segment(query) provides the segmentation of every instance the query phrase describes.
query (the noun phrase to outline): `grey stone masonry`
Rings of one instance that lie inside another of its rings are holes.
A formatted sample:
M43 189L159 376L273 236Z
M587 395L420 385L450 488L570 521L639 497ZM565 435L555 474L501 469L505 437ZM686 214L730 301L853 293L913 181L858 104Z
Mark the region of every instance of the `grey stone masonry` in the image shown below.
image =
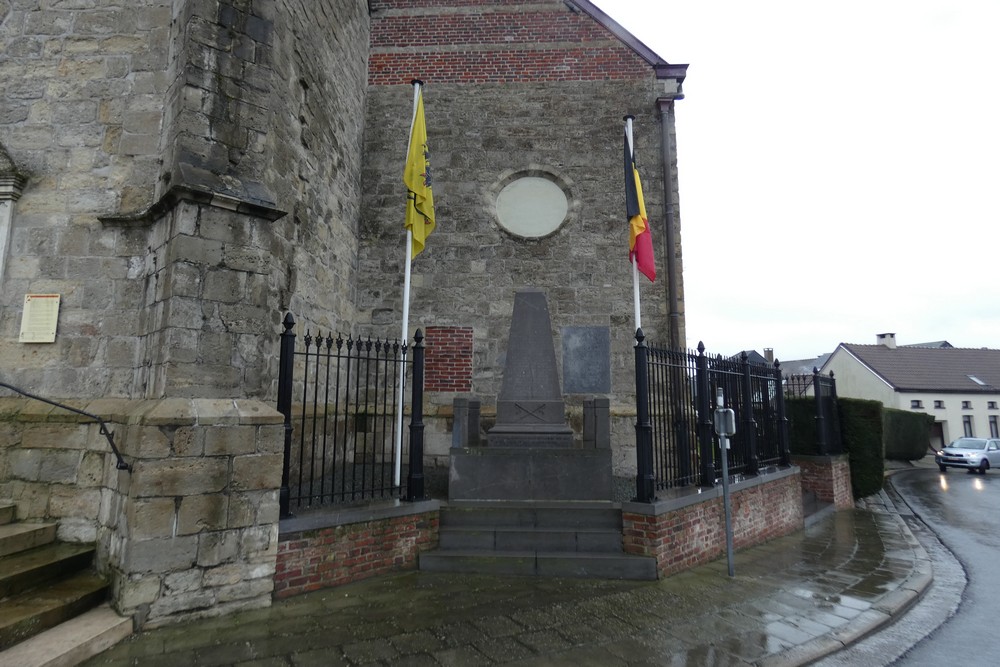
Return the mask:
M358 226L370 19L366 4L355 0L277 0L273 2L218 2L214 0L88 0L84 2L0 3L0 82L0 145L27 177L7 228L10 240L0 287L0 364L8 381L44 395L136 398L181 397L258 397L274 391L273 340L282 311L292 309L304 328L350 330L356 320L352 293L358 261ZM25 293L59 293L62 298L55 344L31 345L17 343ZM289 213L275 223L273 213Z
M140 624L153 626L184 618L216 615L270 604L278 541L278 499L282 462L283 433L282 416L271 407L252 400L170 399L147 401L107 399L81 403L74 406L102 416L112 426L117 443L132 471L117 470L105 440L85 418L35 401L0 398L0 496L16 500L21 518L59 521L60 540L98 543L98 568L112 579L113 604L120 613L136 616Z

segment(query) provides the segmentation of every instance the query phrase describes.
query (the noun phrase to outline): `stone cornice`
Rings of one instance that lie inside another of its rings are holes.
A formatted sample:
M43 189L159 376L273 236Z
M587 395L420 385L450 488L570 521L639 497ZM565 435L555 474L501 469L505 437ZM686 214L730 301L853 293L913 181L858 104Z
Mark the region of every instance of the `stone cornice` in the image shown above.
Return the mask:
M145 210L132 214L117 216L100 216L99 220L106 225L132 225L137 226L148 225L171 210L180 202L188 202L220 208L251 216L273 221L282 218L287 212L271 207L243 200L230 196L186 186L173 186L159 200Z

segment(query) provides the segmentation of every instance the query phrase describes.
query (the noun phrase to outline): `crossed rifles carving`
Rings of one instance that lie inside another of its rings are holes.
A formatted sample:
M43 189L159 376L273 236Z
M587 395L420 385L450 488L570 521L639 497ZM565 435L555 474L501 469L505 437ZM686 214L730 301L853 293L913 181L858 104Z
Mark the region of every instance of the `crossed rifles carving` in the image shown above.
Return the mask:
M543 415L545 408L545 404L539 404L533 407L527 407L520 403L515 402L514 407L521 411L518 413L519 421L525 421L531 419L541 422L545 422L546 421Z

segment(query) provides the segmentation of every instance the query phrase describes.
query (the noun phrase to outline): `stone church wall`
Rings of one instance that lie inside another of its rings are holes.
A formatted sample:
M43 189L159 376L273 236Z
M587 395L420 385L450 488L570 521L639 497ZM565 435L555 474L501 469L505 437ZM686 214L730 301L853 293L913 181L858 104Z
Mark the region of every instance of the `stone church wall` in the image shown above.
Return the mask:
M358 308L361 319L370 312L373 327L399 326L402 288L386 277L402 277L404 187L401 180L412 105L411 78L421 78L438 227L413 265L410 327L468 327L474 332L471 392L429 392L427 447L430 455L447 455L447 427L434 422L434 415L448 416L455 395L473 395L482 399L485 418L495 403L507 345L531 343L507 340L514 293L520 287L539 287L547 293L560 365L605 364L608 381L578 394L564 386L571 409L576 412L586 394L608 395L612 401L615 445L627 448L635 438L631 420L618 417L634 413L633 304L622 174L624 114L633 114L636 149L657 257L658 279L654 285L642 278L643 328L651 340L666 340L668 308L664 239L664 199L658 98L665 90L649 64L571 3L467 2L408 10L415 3L373 2L370 85L365 142L364 196ZM497 219L496 197L503 187L521 175L540 176L558 184L568 198L568 213L562 226L545 238L524 238L504 230ZM563 336L580 332L600 342L576 351L567 346ZM428 356L433 355L434 336L427 335ZM617 467L630 465L623 454ZM564 385L569 369L561 368Z
M353 321L362 134L366 91L369 18L367 3L360 0L187 1L141 0L125 3L97 0L86 3L0 3L0 76L6 83L0 103L0 143L29 178L13 213L11 247L0 293L0 360L9 381L50 396L266 396L272 389L281 312L291 308L305 325L347 329ZM59 293L63 300L56 343L27 345L17 342L25 293Z

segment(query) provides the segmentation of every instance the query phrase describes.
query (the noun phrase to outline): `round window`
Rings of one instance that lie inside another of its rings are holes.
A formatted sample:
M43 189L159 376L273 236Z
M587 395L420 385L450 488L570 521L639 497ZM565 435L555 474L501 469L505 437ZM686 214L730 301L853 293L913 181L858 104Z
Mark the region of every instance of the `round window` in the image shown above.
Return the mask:
M526 238L538 238L546 236L557 230L566 219L569 208L567 196L561 187L550 179L537 176L520 176L502 188L496 198L496 212L498 221L504 229L512 234Z

